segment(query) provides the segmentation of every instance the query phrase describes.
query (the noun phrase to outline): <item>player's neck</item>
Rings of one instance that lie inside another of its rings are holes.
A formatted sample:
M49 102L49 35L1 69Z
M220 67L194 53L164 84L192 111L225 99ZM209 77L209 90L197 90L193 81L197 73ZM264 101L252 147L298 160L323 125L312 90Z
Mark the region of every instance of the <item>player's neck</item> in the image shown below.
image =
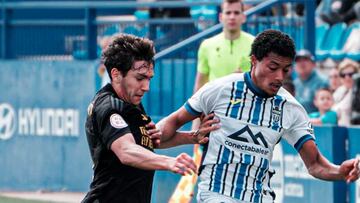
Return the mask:
M225 39L231 40L235 40L239 38L240 36L241 30L234 31L230 31L224 30Z

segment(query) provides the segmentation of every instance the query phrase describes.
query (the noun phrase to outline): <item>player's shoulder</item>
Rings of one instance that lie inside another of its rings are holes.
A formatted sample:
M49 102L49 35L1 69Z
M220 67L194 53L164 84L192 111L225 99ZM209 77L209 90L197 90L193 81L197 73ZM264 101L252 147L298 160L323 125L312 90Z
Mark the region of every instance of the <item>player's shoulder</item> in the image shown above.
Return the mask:
M224 39L223 33L220 33L216 35L206 39L202 42L202 46L206 46L204 47L211 46L215 46L219 44L223 43Z
M231 86L235 81L235 83L240 82L244 82L244 73L234 73L221 77L210 82L209 84L213 84L212 85L220 88L223 87Z
M117 97L116 97L114 93L110 91L100 91L96 96L93 102L92 102L94 106L93 108L97 115L102 116L104 116L111 112L116 112L120 113L125 110L126 104L123 100L122 100Z
M287 106L292 106L289 108L303 108L301 104L296 100L294 96L289 93L285 88L281 87L278 92L276 96L276 97L280 98L285 101L287 102Z
M255 36L247 32L243 31L241 31L241 36L245 38L244 39L251 41L253 41L255 38Z

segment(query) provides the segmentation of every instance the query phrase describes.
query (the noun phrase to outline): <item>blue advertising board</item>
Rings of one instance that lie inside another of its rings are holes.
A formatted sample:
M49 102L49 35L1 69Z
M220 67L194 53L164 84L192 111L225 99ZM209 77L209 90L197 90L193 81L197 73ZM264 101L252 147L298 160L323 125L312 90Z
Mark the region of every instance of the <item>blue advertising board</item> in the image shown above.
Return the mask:
M90 158L84 129L87 107L95 92L95 70L93 62L57 62L53 61L43 62L19 61L2 61L0 71L0 175L0 190L37 190L41 189L54 190L87 191L92 174Z

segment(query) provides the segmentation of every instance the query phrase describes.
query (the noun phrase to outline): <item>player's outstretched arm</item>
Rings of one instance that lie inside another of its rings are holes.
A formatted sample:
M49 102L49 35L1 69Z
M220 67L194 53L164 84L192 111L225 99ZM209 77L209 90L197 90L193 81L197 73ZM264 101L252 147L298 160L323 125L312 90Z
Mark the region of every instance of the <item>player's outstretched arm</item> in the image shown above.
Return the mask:
M310 140L303 145L299 153L307 168L310 174L315 177L324 180L343 180L349 182L356 181L359 177L360 172L359 163L359 159L353 159L344 161L340 166L334 164L330 162L321 154L316 145L314 141Z
M167 170L182 175L191 174L197 172L197 168L195 163L189 155L183 153L176 157L172 157L161 155L156 154L136 144L132 134L128 133L115 140L111 145L111 149L116 155L123 164L142 169L147 170Z
M159 148L167 148L179 145L186 144L202 144L207 143L208 139L205 135L212 131L217 129L220 127L218 119L213 116L216 116L212 113L204 117L201 122L199 129L195 131L177 131L181 126L197 117L191 114L183 107L181 108L167 117L158 122L156 126L159 128L162 134L161 140Z

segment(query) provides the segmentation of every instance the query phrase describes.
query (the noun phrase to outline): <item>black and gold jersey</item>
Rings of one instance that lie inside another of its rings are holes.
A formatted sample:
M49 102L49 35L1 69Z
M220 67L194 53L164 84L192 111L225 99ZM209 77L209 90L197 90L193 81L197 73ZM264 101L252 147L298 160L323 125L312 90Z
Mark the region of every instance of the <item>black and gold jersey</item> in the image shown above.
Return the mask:
M108 84L98 92L91 103L88 108L88 114L85 128L93 164L94 175L90 190L83 202L93 202L97 201L102 202L150 202L151 198L152 183L154 172L153 170L143 170L122 164L115 154L110 148L112 143L120 137L128 133L132 134L136 143L137 144L153 152L153 144L146 131L145 125L151 122L151 118L147 116L142 105L135 106L124 101L119 98L110 84Z

